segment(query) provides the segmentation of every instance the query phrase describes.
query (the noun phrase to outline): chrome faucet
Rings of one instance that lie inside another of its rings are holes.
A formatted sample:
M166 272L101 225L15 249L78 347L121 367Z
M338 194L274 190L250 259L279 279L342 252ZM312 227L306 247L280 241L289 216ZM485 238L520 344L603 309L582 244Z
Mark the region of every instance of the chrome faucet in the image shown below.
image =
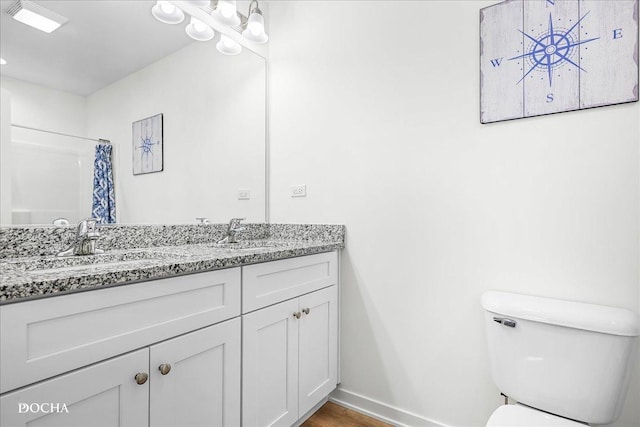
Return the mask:
M96 242L100 235L99 231L97 229L97 222L100 220L93 218L86 218L79 223L76 230L75 242L67 249L57 254L59 257L79 255L90 255L103 253L103 250L96 248Z
M232 218L229 223L226 233L225 237L216 243L222 244L227 243L237 243L236 237L236 233L245 229L241 226L240 222L247 218Z

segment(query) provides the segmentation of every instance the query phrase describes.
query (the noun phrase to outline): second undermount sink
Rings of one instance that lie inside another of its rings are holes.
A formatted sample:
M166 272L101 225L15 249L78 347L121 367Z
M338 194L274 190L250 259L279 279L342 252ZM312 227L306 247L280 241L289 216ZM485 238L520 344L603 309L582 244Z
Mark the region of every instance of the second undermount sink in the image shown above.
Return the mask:
M163 252L151 250L142 250L144 251L121 252L110 252L94 255L81 256L59 257L50 256L50 257L31 258L16 260L6 260L5 262L20 270L41 274L54 273L69 271L84 270L94 270L100 268L118 267L120 268L130 266L143 265L147 262L155 262L171 258L176 258L177 254Z

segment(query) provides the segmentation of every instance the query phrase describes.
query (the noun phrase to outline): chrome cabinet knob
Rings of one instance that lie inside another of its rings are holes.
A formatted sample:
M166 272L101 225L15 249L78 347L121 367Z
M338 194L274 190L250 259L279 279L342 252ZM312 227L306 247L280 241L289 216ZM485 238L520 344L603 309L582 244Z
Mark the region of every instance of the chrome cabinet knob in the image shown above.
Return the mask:
M293 315L296 319L300 319L301 316L301 312L299 310L298 312L294 312Z
M136 382L138 385L142 385L145 384L148 379L148 374L143 372L141 373L137 373L134 378Z
M161 364L158 368L160 372L162 375L166 375L170 372L171 368L171 365L167 363L163 363L165 364Z
M309 315L310 311L310 308L303 308L302 311L304 314Z

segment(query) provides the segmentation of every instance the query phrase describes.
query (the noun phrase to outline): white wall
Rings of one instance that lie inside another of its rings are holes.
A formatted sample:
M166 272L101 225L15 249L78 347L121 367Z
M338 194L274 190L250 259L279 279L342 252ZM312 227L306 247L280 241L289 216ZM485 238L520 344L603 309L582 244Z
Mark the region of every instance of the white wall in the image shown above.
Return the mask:
M640 104L636 103L487 125L479 124L479 9L497 2L472 0L436 1L319 1L271 2L270 63L271 221L346 223L347 245L342 261L342 388L352 397L362 395L416 425L428 425L427 419L451 426L481 426L501 401L488 369L479 295L488 288L619 306L639 311ZM639 426L639 379L637 368L619 426ZM307 198L290 198L290 185L307 184Z
M18 224L50 224L55 218L63 217L74 223L91 214L94 146L86 140L11 126L18 125L48 131L86 137L86 99L81 96L2 76L3 104L10 101L9 115L3 116L2 159L3 179L1 196L4 213L2 219L3 225Z
M214 41L204 43L193 43L153 64L89 96L88 101L88 127L91 133L110 140L114 144L117 221L128 223L182 223L195 222L195 217L207 217L213 222L225 222L232 217L245 217L250 221L264 221L265 191L264 185L265 127L265 67L263 59L245 50L238 56L225 56L216 51ZM133 176L132 170L132 123L160 113L164 113L164 172ZM238 189L250 189L251 200L237 200Z
M86 101L85 97L3 76L0 82L3 88L7 90L12 94L11 103L11 120L13 124L80 136L86 136Z

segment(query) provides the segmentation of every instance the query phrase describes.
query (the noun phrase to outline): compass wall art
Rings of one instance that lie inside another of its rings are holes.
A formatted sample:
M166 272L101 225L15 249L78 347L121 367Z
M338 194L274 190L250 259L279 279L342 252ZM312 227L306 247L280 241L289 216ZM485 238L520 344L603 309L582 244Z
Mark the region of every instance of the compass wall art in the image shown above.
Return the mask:
M480 10L480 43L481 123L486 123L621 103L638 101L638 0L508 0Z
M163 114L159 114L142 120L137 121L132 124L132 150L133 156L132 160L133 168L133 174L137 175L155 172L159 172L163 170Z

